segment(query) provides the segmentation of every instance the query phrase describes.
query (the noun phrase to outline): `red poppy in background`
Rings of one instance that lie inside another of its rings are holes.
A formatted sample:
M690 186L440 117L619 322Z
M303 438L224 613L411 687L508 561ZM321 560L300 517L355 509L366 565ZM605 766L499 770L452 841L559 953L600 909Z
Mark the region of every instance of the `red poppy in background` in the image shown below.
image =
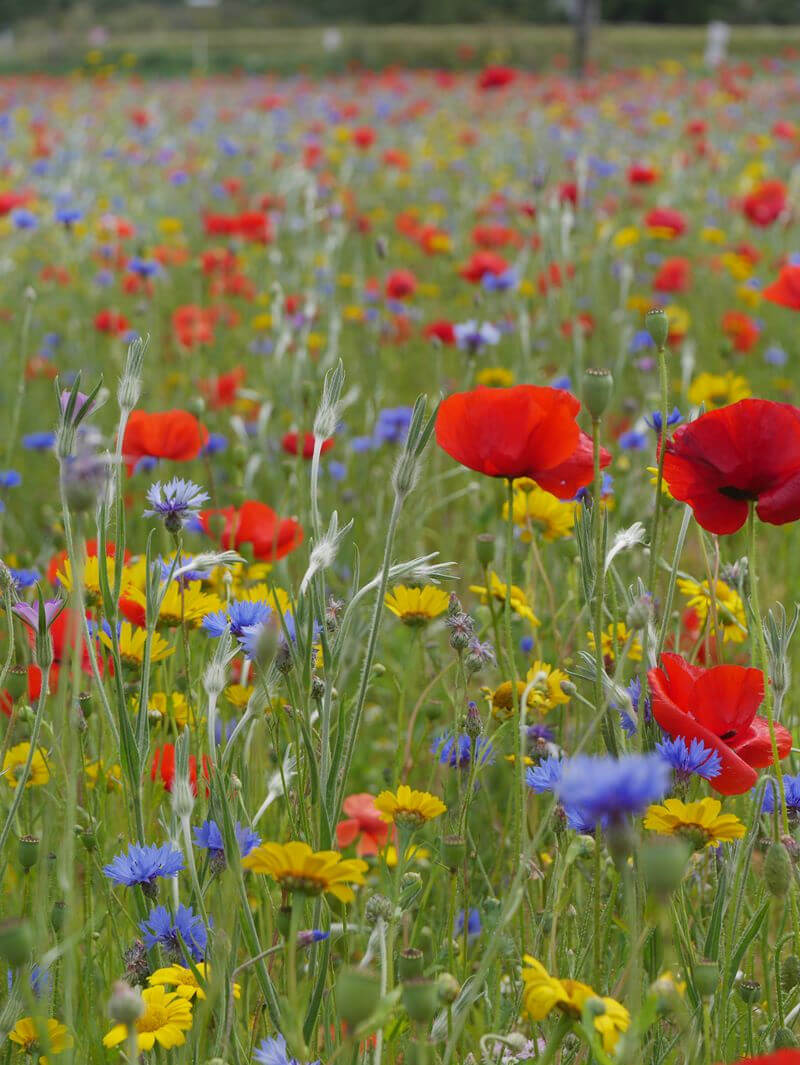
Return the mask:
M282 519L266 504L256 501L247 501L239 508L232 506L204 511L198 516L203 532L219 540L223 549L238 549L244 544L251 543L255 559L269 561L280 559L299 546L303 539L303 527L293 518ZM212 520L218 517L223 519L221 532L212 531Z
M662 668L648 671L653 717L672 738L682 737L688 745L697 738L709 749L717 752L721 761L721 773L708 781L715 790L724 795L741 794L751 789L757 781L756 770L773 764L772 749L767 719L755 715L764 698L764 679L761 670L732 665L715 666L708 669L692 665L677 654L663 653ZM779 757L784 758L789 754L793 739L786 728L776 722L775 727Z
M352 141L360 149L365 150L372 146L376 138L375 132L371 127L365 126L355 128L352 132Z
M781 270L778 278L763 290L762 296L769 301L794 310L800 310L800 265L784 265Z
M674 498L691 506L696 520L707 531L718 534L729 534L738 531L746 521L749 502L756 502L756 511L761 520L771 524L780 525L800 518L800 410L792 405L759 399L746 399L702 415L693 422L677 428L665 448L663 476Z
M173 744L166 743L155 748L151 769L151 782L160 777L166 791L171 792L175 774L175 749ZM197 758L193 755L189 756L189 778L193 794L197 796ZM202 757L203 775L206 781L210 779L211 762L205 753ZM206 795L210 792L206 787Z
M359 793L348 796L343 803L343 812L348 815L347 819L338 823L336 830L338 848L347 847L357 840L356 852L358 856L375 855L387 844L390 826L384 821L375 806L375 797L368 793Z
M658 292L686 292L691 284L691 270L689 261L682 257L664 259L653 281L653 289Z
M385 294L387 298L395 300L402 300L410 298L417 289L418 282L412 271L405 269L398 269L389 273L385 282Z
M172 315L172 326L177 340L183 347L192 348L196 345L213 342L214 338L213 328L215 319L214 313L210 310L193 305L184 305L175 309Z
M501 255L489 250L481 250L473 253L468 262L459 268L459 273L461 277L475 284L480 283L486 274L499 275L505 273L508 268L508 263Z
M653 183L658 179L659 173L657 169L649 165L640 163L635 163L628 169L628 180L630 184L641 184L648 185Z
M454 345L456 340L453 323L446 320L438 320L428 324L423 331L423 335L429 339L436 338L443 344L449 346Z
M440 447L464 466L493 477L515 478L529 477L560 499L570 499L593 479L591 439L579 429L576 418L581 406L576 398L564 390L528 385L520 385L508 388L478 388L472 391L453 394L441 403L436 422L436 439ZM601 467L608 466L611 456L604 448L601 454Z
M776 179L763 182L743 199L742 206L743 213L751 223L763 227L773 224L785 209L787 204L787 190L785 185Z
M784 1048L769 1054L756 1057L750 1057L739 1060L732 1065L800 1065L800 1050L788 1048Z
M645 223L649 228L660 230L674 238L686 232L688 225L684 216L676 209L660 207L652 210L645 216Z
M477 87L482 91L487 91L501 89L510 85L516 78L516 71L512 68L500 65L490 65L480 72L477 82Z
M110 309L99 311L95 316L94 321L95 330L111 335L118 335L126 333L130 328L130 321L122 314Z
M151 414L141 410L133 410L127 423L122 445L122 453L129 471L134 468L139 459L146 456L186 462L196 457L208 439L208 433L193 414L182 410L173 410Z
M752 318L743 312L734 310L724 313L722 321L722 330L730 340L735 350L742 352L749 352L758 341L760 334L758 326Z
M33 193L25 191L17 192L10 191L0 194L0 216L4 216L8 214L13 210L26 204L33 198Z
M239 388L244 382L247 373L243 367L239 366L230 371L208 379L201 379L198 383L198 387L212 409L219 409L230 405L235 402Z
M310 432L300 433L293 431L285 434L282 439L281 444L284 451L288 454L295 455L302 454L302 458L309 459L313 457L314 449L314 434ZM334 438L328 438L322 442L321 454L327 453L334 445Z

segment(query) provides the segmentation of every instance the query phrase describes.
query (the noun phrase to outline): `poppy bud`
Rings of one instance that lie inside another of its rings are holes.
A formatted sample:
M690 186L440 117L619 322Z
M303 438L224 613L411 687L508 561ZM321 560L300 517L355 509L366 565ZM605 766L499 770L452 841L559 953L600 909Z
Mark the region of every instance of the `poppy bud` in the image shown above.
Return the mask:
M778 1050L786 1048L794 1048L798 1046L798 1042L791 1029L785 1027L781 1027L776 1030L773 1040L773 1050Z
M699 960L695 966L693 973L695 987L701 996L706 997L713 995L717 988L719 983L719 968L716 962L708 960Z
M12 919L0 924L0 955L7 963L10 968L18 968L28 962L33 946L31 928L27 921Z
M460 985L455 977L450 972L443 972L439 974L437 981L437 987L439 1000L446 1005L452 1004L457 998L461 989Z
M109 1005L109 1014L112 1020L129 1028L143 1015L145 1007L140 992L124 981L118 981L113 985Z
M399 906L403 911L408 910L418 897L422 890L422 879L419 873L411 871L404 874L401 880L401 891L399 901Z
M288 939L290 933L291 913L292 911L291 906L281 906L278 911L276 923L278 930L284 939Z
M788 992L800 984L800 958L793 954L787 956L781 964L781 983L784 990Z
M690 854L690 848L684 840L668 838L645 844L640 855L640 865L649 891L662 898L668 897L681 883Z
M487 568L493 563L495 556L495 537L491 534L483 533L476 536L476 553L478 561L483 568Z
M351 1028L355 1028L372 1014L380 999L380 984L377 974L367 969L347 968L339 973L336 986L336 1002L339 1017Z
M417 978L403 983L402 988L402 1001L407 1013L412 1020L421 1023L429 1023L435 1014L438 1006L437 982L423 978Z
M645 317L645 326L651 338L659 349L663 349L666 343L669 331L669 323L667 314L663 309L655 308L648 311Z
M776 897L783 897L787 894L791 880L791 862L787 848L781 841L772 843L766 856L763 868L764 879L769 892Z
M737 989L740 997L746 1004L755 1004L760 1000L762 989L760 982L753 980L742 980L738 985Z
M66 917L66 905L64 901L58 900L54 904L51 910L50 917L50 922L53 929L56 934L60 933L63 929Z
M416 978L422 975L424 967L424 956L422 951L415 948L407 948L399 952L398 961L398 972L401 980L407 980Z
M36 864L38 856L40 844L40 840L32 836L28 835L20 838L18 844L18 859L21 866L26 873Z
M585 370L583 377L583 401L593 420L598 420L606 409L611 399L613 391L613 377L610 371L604 368L592 368Z

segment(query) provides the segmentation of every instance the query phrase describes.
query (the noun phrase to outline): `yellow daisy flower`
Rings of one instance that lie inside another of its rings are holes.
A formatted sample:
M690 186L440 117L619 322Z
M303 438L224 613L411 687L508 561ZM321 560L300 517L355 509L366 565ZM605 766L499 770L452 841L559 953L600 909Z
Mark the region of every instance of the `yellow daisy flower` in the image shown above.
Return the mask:
M342 902L351 902L355 895L349 883L363 884L368 865L360 859L343 859L339 853L334 851L313 852L310 846L303 842L293 841L286 844L270 843L261 844L243 859L243 868L271 876L286 892L296 891L306 895L315 896L324 892L332 894Z
M19 1046L22 1051L35 1058L43 1041L47 1044L49 1051L54 1054L58 1054L74 1045L74 1039L65 1025L52 1018L47 1019L28 1017L24 1017L17 1021L13 1028L8 1034L9 1040ZM45 1056L39 1056L40 1065L47 1065L49 1059Z
M417 828L447 811L446 805L437 797L429 793L411 789L408 785L402 784L397 789L396 793L386 790L382 791L377 797L374 804L384 822L391 824L396 823L402 827Z
M490 597L494 600L504 604L506 600L506 584L501 581L493 571L489 575L489 588L481 586L470 586L469 590L480 596L481 601L484 605L488 604ZM533 626L538 626L540 622L533 612L523 590L511 584L510 595L511 608L514 613L528 621Z
M620 1034L628 1029L630 1022L630 1015L626 1008L612 998L598 995L590 986L570 979L561 980L548 974L543 965L528 954L524 959L527 967L522 969L524 1009L535 1022L543 1019L556 1007L572 1018L579 1018L587 999L596 999L604 1005L605 1012L594 1017L594 1026L601 1038L604 1050L608 1053L613 1053Z
M723 642L742 643L747 635L747 624L744 606L739 594L724 581L716 580L713 597L716 604L717 619L723 634ZM712 596L708 579L700 582L685 578L678 578L678 586L681 594L688 598L687 606L693 608L701 628L705 623L710 611Z
M176 995L190 1001L195 998L203 1000L207 998L204 988L198 981L192 969L177 964L158 969L149 976L148 983L152 986L174 986ZM204 961L196 963L197 970L206 985L210 980L210 973ZM239 984L233 983L233 993L235 1000L240 997L241 989Z
M562 689L561 685L570 679L565 672L537 659L527 673L527 685L534 681L534 686L528 697L528 705L533 707L543 716L558 705L566 705L569 701L569 697Z
M186 1040L185 1032L192 1027L192 1007L190 1001L174 992L166 992L163 986L145 988L141 993L145 1006L144 1014L135 1022L137 1034L137 1048L139 1052L152 1050L156 1042L166 1049L183 1045ZM103 1046L114 1047L124 1042L127 1037L127 1029L125 1024L116 1024L103 1039Z
M31 745L27 742L22 742L10 748L5 754L0 775L7 784L16 789L24 767L27 761ZM43 748L37 748L33 756L29 777L25 785L26 789L47 784L50 778L50 774Z
M225 688L223 694L227 701L237 709L241 710L246 707L254 690L252 686L245 686L238 684L231 684Z
M97 556L84 558L83 578L85 601L88 606L98 606L101 602L100 573L100 561ZM72 570L70 560L66 558L61 569L57 571L56 576L58 581L67 592L71 592L73 587ZM109 584L113 584L114 557L107 557L105 561L106 569L109 579Z
M624 648L629 638L633 635L627 627L624 622L617 622L615 632L613 624L609 624L602 634L602 650L604 659L614 661L617 653ZM627 655L630 660L635 662L642 661L642 646L638 638L634 637L631 642ZM593 631L587 631L586 636L590 651L595 652L595 640Z
M750 387L746 378L731 371L724 374L712 374L705 371L696 377L690 386L687 394L689 402L696 406L704 403L707 410L714 409L737 402L752 395Z
M716 798L706 797L698 801L687 803L675 798L666 799L663 804L654 804L648 807L644 821L644 828L665 835L680 835L692 841L698 849L703 846L712 846L742 838L745 834L745 825L734 814L721 814L722 804Z
M123 622L120 627L119 641L120 645L120 652L123 663L134 668L142 668L146 635L145 629L136 627L127 622ZM152 636L150 655L151 663L161 661L174 653L174 648L169 645L157 631ZM106 647L112 648L112 641L109 634L101 629L100 638Z
M183 589L183 605L180 584L173 580L166 591L160 608L157 624L159 628L174 628L180 626L183 618L189 627L198 627L206 615L221 609L223 605L218 596L203 591L200 582L191 582ZM130 585L123 594L125 598L140 606L144 613L146 605L145 593L140 589Z
M515 481L512 513L514 524L521 529L520 539L526 543L532 541L537 532L546 543L569 536L573 529L575 517L575 506L571 503L562 501L527 478ZM508 502L503 505L503 519L508 520Z
M385 595L385 606L406 625L415 626L423 625L445 612L449 604L449 594L436 586L411 587L399 585Z
M511 371L501 367L487 367L479 372L476 377L476 381L477 385L487 387L509 387L513 385L514 381L514 375Z
M114 764L107 768L100 759L86 764L84 768L87 786L93 789L102 781L107 792L119 790L122 784L122 773L120 765Z
M430 856L430 851L424 847L413 845L408 847L405 853L405 863L413 861L426 862ZM392 869L397 867L398 855L397 849L393 844L389 844L381 853L388 868Z
M148 714L152 715L163 721L171 717L179 729L183 729L189 723L195 724L195 718L184 694L179 691L173 691L168 694L164 692L154 692L150 694L148 704Z

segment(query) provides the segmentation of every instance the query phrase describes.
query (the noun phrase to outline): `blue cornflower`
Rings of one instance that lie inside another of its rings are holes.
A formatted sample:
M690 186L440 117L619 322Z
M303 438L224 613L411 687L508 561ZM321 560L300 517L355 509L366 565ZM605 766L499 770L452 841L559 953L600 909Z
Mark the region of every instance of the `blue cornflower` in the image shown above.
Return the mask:
M328 463L328 472L333 481L338 482L336 483L343 481L347 475L347 468L345 464L336 460L330 460Z
M158 906L152 909L146 921L141 922L139 926L142 932L146 948L151 949L158 944L165 948L177 962L185 956L180 940L190 952L195 961L203 961L207 942L207 930L203 921L190 907L179 905L173 918L165 906Z
M551 387L568 391L572 391L572 385L571 378L567 375L562 375L553 379L550 386Z
M181 575L174 578L179 584L187 585L192 582L204 580L209 577L209 569L186 569ZM172 560L164 560L163 558L159 560L161 567L162 580L166 581L172 571ZM176 572L191 564L193 560L191 556L182 556L175 566Z
M103 870L104 874L114 882L127 886L151 884L160 877L174 877L185 867L182 852L167 843L160 846L152 845L130 844L127 854L119 854Z
M68 227L80 220L83 216L83 211L79 208L68 206L64 206L57 209L54 214L55 220L63 224Z
M719 753L706 747L701 739L693 739L688 747L683 737L667 739L656 745L656 749L675 772L678 780L687 780L693 773L709 781L719 775L722 769L722 762Z
M14 226L18 229L24 230L37 228L38 222L37 216L31 211L25 208L17 208L11 212L10 218Z
M633 336L629 345L629 352L633 354L637 354L648 349L656 347L647 329L642 329L637 331Z
M158 275L161 271L161 266L159 262L155 260L147 260L139 257L135 257L127 262L127 269L145 279Z
M9 488L19 486L22 480L21 475L16 470L8 470L4 471L0 471L0 488Z
M479 325L475 320L470 320L464 323L459 323L454 326L454 334L458 348L472 354L476 353L486 345L495 346L501 338L501 332L492 324L486 321Z
M207 441L200 452L201 456L211 456L218 453L224 452L228 446L228 440L223 434L217 433L210 433Z
M785 365L788 359L788 354L784 349L777 345L771 345L764 351L764 361L768 364L774 366L781 366Z
M408 431L413 410L410 406L400 406L392 408L385 408L379 412L375 429L375 439L382 443L400 443L404 441Z
M147 499L151 509L144 510L144 517L154 516L161 517L167 530L174 533L179 531L191 518L196 518L203 504L209 500L209 495L197 484L176 477L165 483L157 482L150 486L147 493Z
M375 440L370 436L358 436L352 438L350 442L351 449L356 453L363 453L374 449L377 445Z
M221 832L216 822L212 820L205 820L201 826L194 828L194 843L197 847L208 850L210 858L224 856L224 845ZM235 833L241 857L245 857L262 842L260 836L247 826L243 826L238 821L235 826Z
M586 820L596 823L606 817L613 821L641 812L648 805L662 798L669 789L671 774L670 767L659 753L630 755L617 759L607 756L596 757L579 755L566 761L562 768L561 779L553 789L566 808L579 810Z
M14 581L15 585L18 589L23 589L31 587L41 579L41 575L36 569L19 569L8 567Z
M202 623L202 627L211 637L219 637L229 628L232 634L239 639L245 631L261 625L269 619L272 613L272 609L266 602L259 600L232 600L225 610L220 610L206 615Z
M470 766L473 756L473 742L471 737L466 734L455 735L451 733L442 736L435 740L431 747L431 753L437 757L440 764L454 768L465 768ZM474 757L477 767L494 764L495 754L492 743L485 738L477 737L474 742Z
M617 442L620 447L626 450L643 450L647 445L647 438L644 433L634 430L629 430L619 435Z
M296 1059L289 1056L284 1036L279 1033L276 1037L264 1039L254 1051L253 1060L260 1065L302 1065ZM319 1060L310 1065L320 1065Z
M625 689L630 700L632 710L638 717L642 688L641 679L635 675ZM619 711L621 727L628 736L633 735L637 732L638 726L637 719L630 716L626 709L622 708ZM649 698L644 701L645 720L649 720Z
M523 654L529 654L532 650L534 646L534 637L527 635L520 638L519 647Z
M783 780L787 809L795 811L800 810L800 775L794 776L784 775ZM773 813L775 808L777 789L773 781L768 779L762 802L762 813Z
M529 743L536 743L540 742L549 743L554 740L554 733L550 727L541 723L529 725L526 729L526 735Z
M529 767L526 771L526 783L535 793L540 794L555 791L561 780L563 763L560 757L550 755L534 767Z
M516 288L519 282L519 277L517 271L511 267L499 274L486 273L481 280L481 284L484 289L491 292L499 292L511 290Z
M658 433L661 433L662 423L662 413L659 411L653 411L649 416L645 416L645 420L649 427ZM667 417L667 426L670 428L682 422L683 416L678 408L674 407Z
M38 450L42 451L49 450L54 446L56 436L54 432L44 431L27 434L22 437L22 443L25 448L29 450Z
M467 917L467 934L469 938L479 935L482 929L480 914L479 910L475 907L471 907L468 912ZM454 924L454 937L462 936L464 929L464 925L465 913L462 908L457 915Z

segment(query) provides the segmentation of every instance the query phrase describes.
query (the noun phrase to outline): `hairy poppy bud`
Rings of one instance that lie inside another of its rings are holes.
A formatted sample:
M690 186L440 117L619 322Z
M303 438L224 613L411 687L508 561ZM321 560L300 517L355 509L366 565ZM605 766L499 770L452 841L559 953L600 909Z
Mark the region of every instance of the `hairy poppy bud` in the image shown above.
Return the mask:
M29 959L32 949L32 935L30 926L27 921L13 919L0 923L0 955L7 963L10 968L17 968L25 964Z
M755 980L742 980L738 985L737 989L740 997L746 1004L755 1004L760 1000L762 989L760 982Z
M669 331L669 323L667 314L663 309L655 308L648 311L645 317L645 326L652 339L659 349L663 349L666 343Z
M695 965L693 974L695 987L701 996L706 997L713 995L717 988L719 983L719 967L716 962L708 960L701 960Z
M482 567L487 568L491 565L495 557L495 537L491 534L482 533L477 536L476 541L476 553L478 561Z
M380 999L380 987L378 975L370 970L350 968L340 971L336 987L336 1003L340 1018L345 1021L349 1028L355 1028L372 1014Z
M771 894L777 897L783 897L787 894L791 880L791 862L787 848L781 841L772 843L766 856L763 869L765 883Z
M791 1029L785 1027L781 1027L776 1030L773 1040L773 1050L778 1050L786 1048L794 1048L798 1046L798 1042Z
M402 986L402 1001L407 1013L412 1020L421 1023L427 1023L433 1018L438 1006L437 982L420 977L404 982Z
M123 981L118 981L113 985L109 1005L109 1014L112 1020L129 1028L142 1016L145 1006L139 991Z
M607 408L613 392L613 378L611 372L604 368L588 368L583 374L583 401L593 420L599 419Z
M781 965L781 983L783 988L788 992L800 984L800 958L793 954L787 956L783 961Z
M465 841L462 837L453 835L447 835L442 838L441 847L442 860L452 873L463 864L466 853L466 846Z
M640 864L648 889L656 895L665 898L679 887L690 855L690 848L684 840L667 838L656 842L649 842L641 849Z

